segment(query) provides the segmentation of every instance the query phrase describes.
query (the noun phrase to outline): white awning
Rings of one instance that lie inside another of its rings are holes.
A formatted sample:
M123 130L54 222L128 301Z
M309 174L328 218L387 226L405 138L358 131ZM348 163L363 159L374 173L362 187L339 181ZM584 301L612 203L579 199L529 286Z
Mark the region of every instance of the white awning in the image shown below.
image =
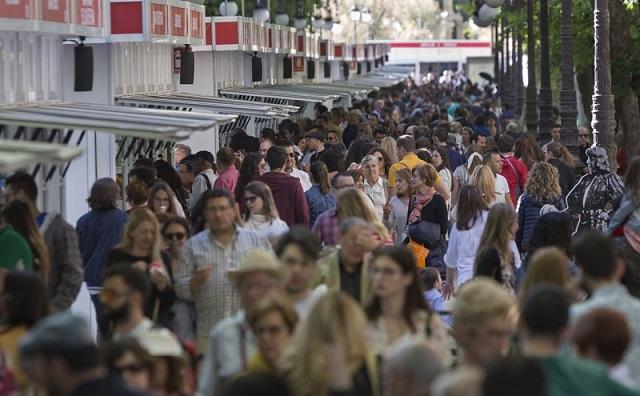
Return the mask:
M181 93L169 93L165 94L154 94L138 95L117 97L116 102L123 105L146 106L179 109L190 109L202 112L211 112L221 114L231 114L259 118L266 118L283 119L289 117L300 109L296 106L241 100L219 97Z
M37 163L58 164L62 164L68 162L81 155L82 151L79 147L57 144L19 140L8 140L0 139L0 173L7 174L29 167Z
M75 103L58 103L42 105L27 105L0 109L0 124L36 128L86 130L104 132L147 139L170 141L185 139L193 132L201 131L234 122L237 116L206 113L149 109L119 106Z
M251 88L230 88L220 89L219 93L223 96L241 98L251 100L259 99L259 101L268 102L274 99L279 99L288 100L296 102L315 103L320 103L332 100L339 100L342 94L301 90L288 85L286 86L263 86Z

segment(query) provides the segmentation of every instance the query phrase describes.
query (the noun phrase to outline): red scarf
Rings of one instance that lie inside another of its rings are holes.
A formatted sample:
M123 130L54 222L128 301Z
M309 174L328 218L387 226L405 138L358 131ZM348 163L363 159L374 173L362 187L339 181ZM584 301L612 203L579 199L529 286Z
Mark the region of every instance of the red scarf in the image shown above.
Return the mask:
M410 214L407 224L412 224L417 222L421 220L421 212L422 208L430 202L435 194L435 188L431 186L432 187L422 187L415 193L414 198L414 205L413 209Z

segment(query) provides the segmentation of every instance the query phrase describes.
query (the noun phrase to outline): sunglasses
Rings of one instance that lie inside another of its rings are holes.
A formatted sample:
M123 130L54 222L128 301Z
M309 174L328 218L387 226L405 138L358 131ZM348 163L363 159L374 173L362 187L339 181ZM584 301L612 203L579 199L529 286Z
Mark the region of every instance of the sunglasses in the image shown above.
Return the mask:
M136 363L138 364L133 364L125 365L118 367L114 367L114 371L119 374L122 374L126 372L135 373L133 374L138 373L146 369L145 365L141 363Z
M179 233L166 233L165 235L165 239L170 240L181 240L185 239L186 235L186 233L182 233L178 232Z
M248 197L244 197L245 202L249 202L251 203L255 202L258 197L256 196L252 196Z

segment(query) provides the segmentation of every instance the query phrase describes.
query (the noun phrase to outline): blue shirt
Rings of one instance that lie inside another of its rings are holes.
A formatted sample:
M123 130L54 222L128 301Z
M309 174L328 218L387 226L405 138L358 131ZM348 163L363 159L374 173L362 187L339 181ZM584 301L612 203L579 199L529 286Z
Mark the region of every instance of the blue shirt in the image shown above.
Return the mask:
M80 252L82 256L85 273L85 279L89 287L99 287L102 283L102 277L103 269L108 253L121 241L123 232L127 219L127 214L119 209L115 208L113 209L96 211L92 210L80 218L77 223L76 228L78 235Z

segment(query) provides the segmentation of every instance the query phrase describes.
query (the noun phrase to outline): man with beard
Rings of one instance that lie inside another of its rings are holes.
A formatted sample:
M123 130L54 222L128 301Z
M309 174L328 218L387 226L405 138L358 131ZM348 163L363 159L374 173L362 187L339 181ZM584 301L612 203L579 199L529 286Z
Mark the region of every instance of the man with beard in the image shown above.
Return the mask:
M33 326L20 342L20 361L29 379L43 388L51 396L109 396L113 395L126 396L137 396L141 394L126 387L122 379L114 375L109 375L106 368L101 364L97 347L83 319L66 313L61 313L44 318Z
M109 324L113 340L139 336L153 327L153 322L144 316L144 306L150 287L144 273L137 269L125 266L114 266L107 271L100 296L105 318Z

